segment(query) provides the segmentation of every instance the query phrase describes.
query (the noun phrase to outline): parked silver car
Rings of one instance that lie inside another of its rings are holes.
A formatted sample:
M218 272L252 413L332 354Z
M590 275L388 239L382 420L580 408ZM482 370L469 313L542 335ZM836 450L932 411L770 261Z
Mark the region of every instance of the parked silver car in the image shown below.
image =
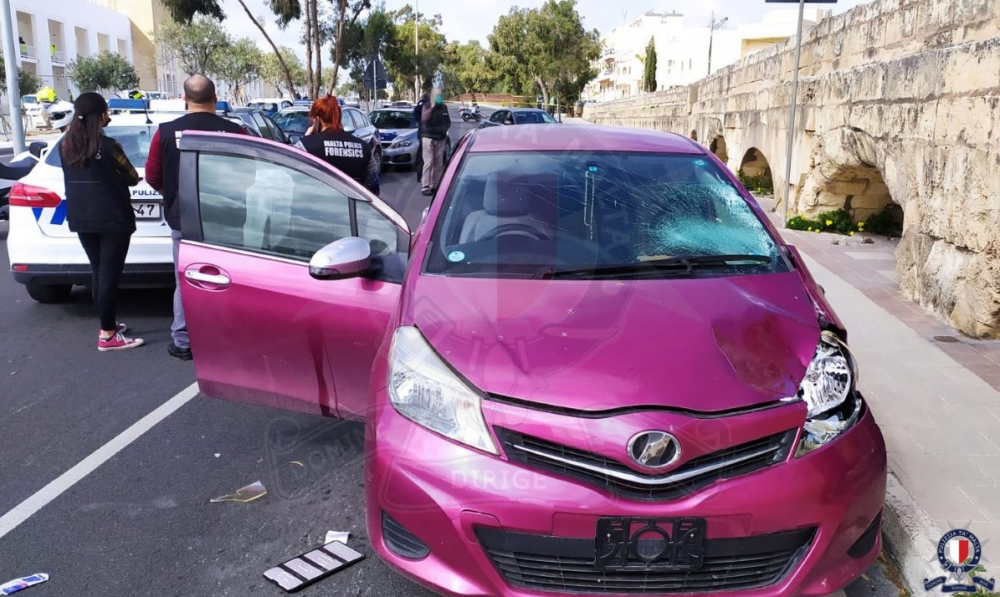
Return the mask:
M418 124L412 115L412 108L383 108L370 112L369 117L373 125L377 127L380 132L380 142L382 149L382 164L411 168L416 163L419 144L418 131ZM452 149L452 143L450 136L446 140L445 159L446 163L450 158Z

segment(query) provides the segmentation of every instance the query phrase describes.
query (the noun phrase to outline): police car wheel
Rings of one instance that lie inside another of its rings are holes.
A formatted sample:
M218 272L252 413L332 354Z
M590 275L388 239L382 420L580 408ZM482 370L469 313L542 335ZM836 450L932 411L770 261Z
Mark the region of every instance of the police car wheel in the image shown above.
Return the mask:
M29 282L26 286L29 296L36 301L42 303L60 303L65 302L69 299L72 289L72 285L68 284L50 284L48 285L35 282Z

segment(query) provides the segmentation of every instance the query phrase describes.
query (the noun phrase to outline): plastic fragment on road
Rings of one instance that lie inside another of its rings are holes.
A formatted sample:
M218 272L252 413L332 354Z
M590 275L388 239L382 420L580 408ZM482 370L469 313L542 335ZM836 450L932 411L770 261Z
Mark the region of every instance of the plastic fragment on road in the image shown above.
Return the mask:
M257 499L267 494L267 490L260 480L239 489L233 494L226 495L210 499L210 503L229 502L235 502L246 503Z
M342 543L346 545L349 539L350 532L327 531L325 538L325 545L335 541Z
M287 592L294 592L344 569L357 562L362 560L365 556L339 541L331 541L320 547L300 555L264 572L264 577L276 584Z
M45 582L49 579L49 575L45 573L38 573L25 577L12 580L0 585L0 595L10 595L29 587Z

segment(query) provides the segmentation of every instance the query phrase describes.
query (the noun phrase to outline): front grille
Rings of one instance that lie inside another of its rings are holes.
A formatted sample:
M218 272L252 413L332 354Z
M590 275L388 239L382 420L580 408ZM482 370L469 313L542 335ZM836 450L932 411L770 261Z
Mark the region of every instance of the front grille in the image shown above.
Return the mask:
M750 473L783 461L787 458L796 434L794 429L761 438L704 455L686 462L668 473L660 475L647 475L639 473L618 461L596 454L505 429L495 427L509 460L584 481L599 486L620 496L643 500L665 500L676 499L719 480Z
M672 570L662 565L646 565L637 559L622 569L602 569L595 566L594 539L566 538L506 532L496 529L477 527L476 534L485 551L503 578L510 584L529 589L567 593L616 594L704 593L718 591L755 589L775 584L787 575L806 551L814 535L812 528L781 533L740 538L705 539L705 558L698 570Z

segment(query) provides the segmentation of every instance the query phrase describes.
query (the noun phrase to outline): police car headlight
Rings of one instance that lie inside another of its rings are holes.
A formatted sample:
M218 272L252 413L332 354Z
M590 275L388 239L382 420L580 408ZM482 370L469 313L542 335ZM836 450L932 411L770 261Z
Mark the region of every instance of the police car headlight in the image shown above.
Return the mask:
M393 143L392 146L394 148L399 148L410 147L412 144L412 140L408 139L402 139L404 140L399 140Z
M862 401L855 391L857 379L857 365L853 355L845 343L832 332L823 330L813 358L800 385L797 397L807 404L807 415L800 444L796 455L800 456L832 441L856 423L862 411Z
M404 326L395 331L390 351L388 390L392 406L403 416L428 429L453 440L494 455L498 454L498 450L487 428L482 411L480 395L447 366L415 327Z

